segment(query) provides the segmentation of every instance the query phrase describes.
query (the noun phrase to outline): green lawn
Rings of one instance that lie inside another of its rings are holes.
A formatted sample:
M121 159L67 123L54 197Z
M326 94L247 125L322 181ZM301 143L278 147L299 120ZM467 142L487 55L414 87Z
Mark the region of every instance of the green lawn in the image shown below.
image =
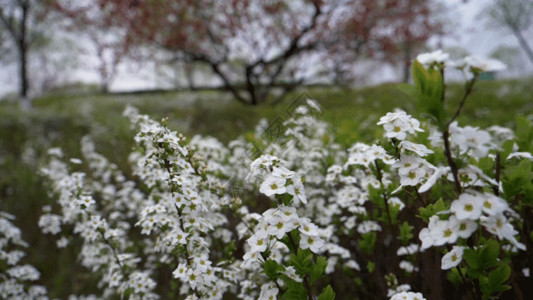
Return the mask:
M47 194L44 184L37 172L40 158L44 157L49 147L60 146L71 157L79 157L79 141L83 135L91 134L96 142L98 151L129 173L127 166L127 156L131 149L132 137L128 122L121 114L127 104L135 105L140 111L156 119L168 117L170 127L189 136L196 134L215 136L226 143L240 135L252 132L258 121L262 118L273 121L280 117L287 118L290 105L304 93L317 100L324 109L322 118L330 122L337 133L339 143L347 146L357 141L369 142L373 139L379 117L396 108L401 108L416 116L415 101L403 94L392 83L378 86L351 90L339 88L316 88L302 89L289 95L284 101L276 105L246 106L232 100L228 94L214 91L188 92L174 92L155 94L108 95L55 93L34 100L34 109L29 112L21 112L14 103L0 102L0 211L6 211L17 216L16 224L23 229L23 238L33 246L28 251L28 262L33 264L43 272L41 283L48 287L52 297L66 297L70 292L81 293L92 291L92 284L78 283L74 273L82 272L84 277L90 273L75 264L75 254L58 251L50 240L40 234L36 224L43 205L53 203ZM520 80L498 81L482 81L477 84L459 119L459 123L483 127L498 125L514 128L515 115L533 116L533 80L529 78ZM446 92L450 111L454 109L462 96L463 88L461 84L452 84ZM56 275L55 268L57 262L69 266Z

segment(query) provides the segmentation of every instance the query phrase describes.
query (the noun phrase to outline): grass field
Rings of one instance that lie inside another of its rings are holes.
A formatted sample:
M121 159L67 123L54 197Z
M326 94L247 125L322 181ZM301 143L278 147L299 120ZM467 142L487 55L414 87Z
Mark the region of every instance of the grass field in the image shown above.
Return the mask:
M287 110L293 102L307 95L317 100L324 110L322 118L331 123L337 134L338 142L346 146L358 141L370 142L374 135L378 118L396 107L416 116L415 102L402 93L392 83L378 86L352 90L337 88L311 88L294 92L278 105L245 106L231 99L229 95L214 91L188 92L173 92L154 94L143 94L99 95L93 94L73 95L66 92L50 94L33 101L34 107L31 112L21 112L14 103L0 102L0 211L6 211L17 216L16 224L23 230L23 238L32 245L28 252L28 262L36 266L42 273L41 283L49 288L50 296L63 298L72 293L89 293L94 287L90 283L83 283L78 279L90 276L89 272L76 265L76 254L58 250L47 238L40 233L36 223L41 213L41 205L53 203L38 172L40 161L49 147L61 146L68 157L79 157L79 142L82 136L90 133L97 144L97 150L130 174L127 168L127 157L132 145L132 134L127 120L121 114L127 104L135 105L140 111L156 119L168 118L170 127L189 136L196 134L211 135L226 143L240 135L251 133L261 117L271 121L288 116ZM533 116L533 78L519 80L478 82L458 122L481 127L497 125L513 128L515 115ZM463 87L459 84L452 84L446 92L450 110L456 107L463 93ZM70 266L57 273L55 269L58 264Z

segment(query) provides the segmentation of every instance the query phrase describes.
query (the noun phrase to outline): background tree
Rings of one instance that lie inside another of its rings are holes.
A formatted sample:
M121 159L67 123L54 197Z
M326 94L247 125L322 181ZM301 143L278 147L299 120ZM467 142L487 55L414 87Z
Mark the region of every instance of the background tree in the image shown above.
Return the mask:
M86 54L94 54L98 60L97 72L100 78L100 91L107 94L109 87L117 74L117 68L131 50L131 44L126 33L128 29L128 22L132 22L132 19L125 18L121 18L127 11L127 7L119 6L114 8L114 5L119 4L126 5L126 1L111 3L113 1L95 0L82 1L66 0L62 0L54 3L54 8L64 19L63 29L75 35L74 39L79 42L92 44L94 52ZM118 18L115 13L119 14Z
M412 6L425 7L412 1L365 1L302 0L294 1L281 0L267 1L223 0L214 2L206 0L141 1L121 0L94 0L105 14L99 14L105 18L113 18L112 22L125 28L126 41L135 41L140 48L152 50L154 46L171 55L171 61L208 66L223 88L232 93L234 98L244 103L255 105L265 101L276 90L279 98L301 84L312 82L321 74L330 74L330 78L344 77L337 72L348 72L358 57L388 57L384 53L397 50L398 40L392 48L391 35L395 34L397 25L403 28L399 31L406 32L404 40L414 43L419 40L425 40L430 34L429 26L423 30L425 35L414 35L416 29L430 23L419 22L411 28L406 29L413 15L406 12ZM399 9L406 13L397 17Z
M28 99L28 95L30 88L30 80L28 74L28 54L31 46L43 33L43 28L40 26L45 23L44 21L49 10L49 5L53 0L40 1L34 0L0 0L0 25L8 34L18 55L19 73L19 94L21 98L21 106L28 108L32 105Z
M533 1L529 0L496 0L492 5L488 7L487 12L493 22L500 26L503 26L510 30L514 36L518 39L520 45L527 55L527 56L533 64L533 51L527 39L524 35L531 25L533 21Z
M150 43L154 43L172 54L177 60L208 65L220 81L225 89L231 92L238 101L254 105L264 101L271 90L277 88L286 93L304 81L303 76L296 74L301 67L295 60L319 47L318 34L325 32L321 28L326 26L325 19L329 11L325 4L318 1L237 1L184 1L146 2L132 7L136 12L137 21L134 33Z
M348 15L344 17L344 22L341 27L344 33L342 44L347 45L351 52L358 54L353 59L362 54L368 57L394 65L400 64L402 71L402 81L407 81L410 76L410 64L418 50L424 47L429 38L443 32L443 23L434 12L434 7L439 3L429 0L393 0L377 1L365 0L351 2Z

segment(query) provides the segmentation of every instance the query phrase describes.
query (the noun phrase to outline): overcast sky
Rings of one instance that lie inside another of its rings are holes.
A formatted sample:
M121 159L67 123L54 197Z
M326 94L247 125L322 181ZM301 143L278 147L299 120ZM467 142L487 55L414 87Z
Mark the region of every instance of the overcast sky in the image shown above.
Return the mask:
M451 33L450 35L441 40L443 47L458 46L464 48L473 54L484 56L488 56L493 50L499 46L504 45L512 47L519 47L517 40L508 32L501 28L496 28L489 26L487 20L480 17L480 13L492 0L468 0L465 4L463 0L442 0L448 8L445 13L450 21L448 29ZM156 79L150 74L153 73L153 68L148 68L152 70L143 70L143 76L130 75L133 73L142 73L128 71L129 75L120 74L114 82L111 88L113 90L141 89L146 88L154 88ZM0 97L8 93L16 92L17 88L17 66L13 64L9 66L0 66ZM86 68L82 71L78 71L70 77L80 80L94 83L98 81L97 73ZM529 71L533 70L533 65L527 60L523 69ZM434 39L432 47L437 47L438 43L438 39ZM394 75L384 76L390 79Z

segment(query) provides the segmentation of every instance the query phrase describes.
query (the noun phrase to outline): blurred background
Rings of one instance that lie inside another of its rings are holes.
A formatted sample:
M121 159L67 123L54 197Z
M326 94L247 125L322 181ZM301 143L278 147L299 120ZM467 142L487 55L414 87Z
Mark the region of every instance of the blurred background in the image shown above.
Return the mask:
M455 59L470 54L501 59L509 68L497 76L501 78L530 76L533 71L531 4L530 0L385 0L381 1L359 0L331 0L265 1L243 0L203 1L91 0L0 0L0 98L37 97L49 91L67 87L95 87L102 92L152 90L222 88L243 103L260 104L273 90L281 95L297 86L318 84L352 86L406 81L409 77L409 64L419 53L439 49L447 50ZM462 81L462 74L451 72L447 78Z

